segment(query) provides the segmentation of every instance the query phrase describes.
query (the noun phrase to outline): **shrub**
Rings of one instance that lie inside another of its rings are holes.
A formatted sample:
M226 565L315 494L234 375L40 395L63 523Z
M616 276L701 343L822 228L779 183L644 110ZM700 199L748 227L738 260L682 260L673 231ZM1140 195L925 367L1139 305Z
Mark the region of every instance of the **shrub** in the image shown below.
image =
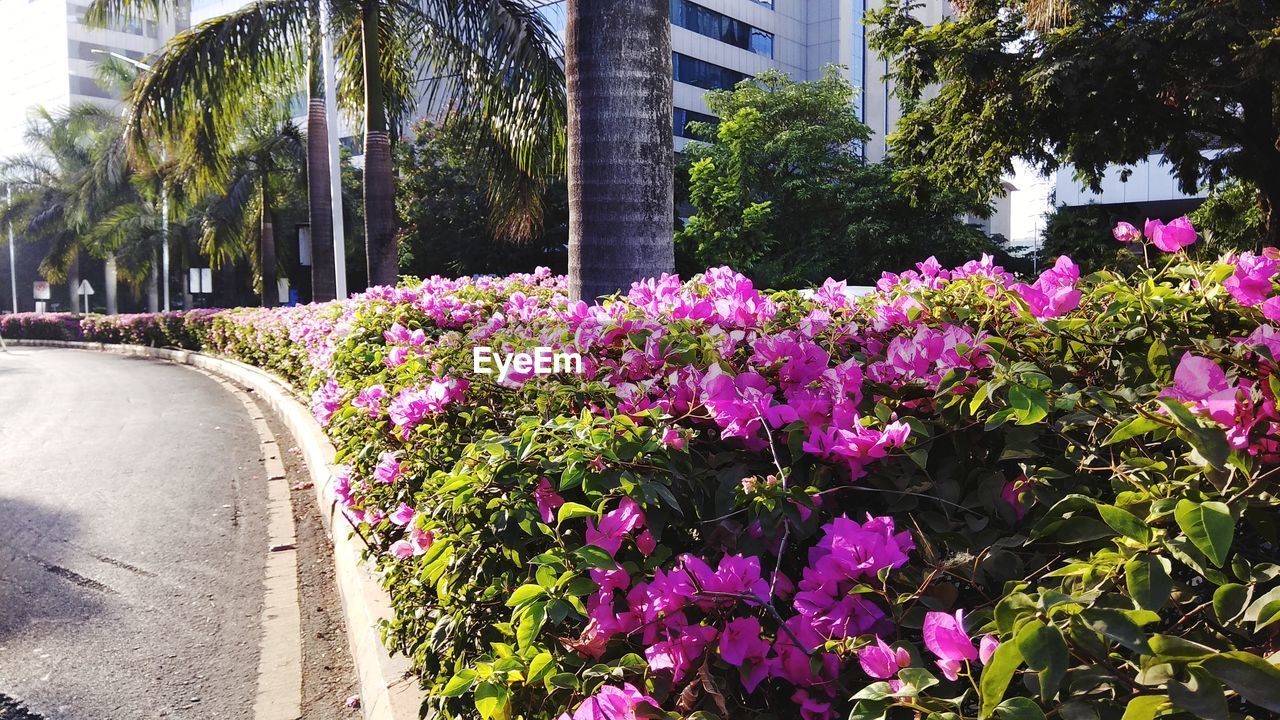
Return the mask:
M67 313L15 313L17 314L0 315L0 335L7 339L21 339L71 341L80 340L80 325L77 316Z
M213 316L206 346L278 372L310 389L312 410L339 448L337 499L370 548L394 603L385 638L412 659L429 694L424 715L443 718L806 718L1274 717L1280 710L1276 641L1280 620L1275 481L1280 472L1277 355L1280 345L1279 251L1195 263L1183 253L1196 231L1181 221L1115 228L1117 239L1156 245L1155 267L1087 275L1064 257L1032 283L1022 283L985 259L948 271L931 261L881 280L877 294L856 301L834 280L811 294L762 292L730 269L712 269L688 282L664 276L596 306L566 300L563 280L548 273L415 283L371 290L346 302L273 310L232 310ZM539 346L581 353L583 374L477 373L472 348L509 352Z

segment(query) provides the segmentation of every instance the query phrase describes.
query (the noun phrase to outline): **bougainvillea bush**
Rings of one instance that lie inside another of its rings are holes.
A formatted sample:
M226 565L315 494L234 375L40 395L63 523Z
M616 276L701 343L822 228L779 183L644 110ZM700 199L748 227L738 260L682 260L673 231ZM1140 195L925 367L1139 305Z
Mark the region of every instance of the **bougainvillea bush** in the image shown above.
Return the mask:
M949 271L932 262L882 280L876 294L856 300L836 281L808 294L764 292L727 268L688 280L656 278L599 305L567 301L564 281L545 272L501 278L439 279L371 290L347 302L271 311L238 309L213 316L206 347L278 371L310 394L313 413L339 447L338 499L381 571L396 612L384 628L389 645L412 658L429 693L423 716L439 718L614 720L626 718L1065 718L1268 718L1280 714L1280 573L1275 486L1280 474L1277 356L1280 351L1280 255L1275 250L1195 264L1182 253L1196 232L1183 220L1115 230L1147 260L1138 273L1081 275L1069 258L1023 282L983 259ZM581 354L583 373L476 372L474 347L506 353L540 346Z
M72 341L80 339L80 319L70 313L15 313L0 315L0 336L9 339Z

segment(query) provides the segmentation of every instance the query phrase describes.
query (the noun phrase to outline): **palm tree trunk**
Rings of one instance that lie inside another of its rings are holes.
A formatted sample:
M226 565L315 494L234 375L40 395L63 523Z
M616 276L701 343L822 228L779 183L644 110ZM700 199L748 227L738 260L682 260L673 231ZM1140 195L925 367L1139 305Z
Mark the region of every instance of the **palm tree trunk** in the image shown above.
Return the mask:
M318 1L312 0L309 11L309 102L307 126L307 163L311 259L312 301L326 301L336 298L336 280L333 247L334 239L328 149L328 132L322 71L322 53Z
M265 172L261 180L261 202L262 210L259 255L261 284L262 282L261 307L275 307L279 304L278 277L272 215L269 192L269 177Z
M192 265L192 259L194 255L191 241L192 240L184 235L181 245L181 266L183 270L182 277L182 295L183 309L188 311L194 308L194 301L190 279L190 272Z
M82 301L78 292L78 288L80 280L79 254L77 250L73 255L67 269L67 282L69 290L70 304L70 311L74 314L80 314L82 306Z
M118 314L118 287L117 264L116 256L113 254L108 254L104 262L104 288L106 311L107 315L113 315Z
M568 95L568 182L570 215L569 270L570 296L588 300L626 289L634 281L672 271L674 264L673 229L672 60L670 46L669 0L568 0L566 39L566 80Z
M152 248L150 252L150 270L148 278L147 293L147 302L148 312L155 313L159 311L159 280L160 270L157 258L157 249Z
M361 26L364 58L365 108L365 151L364 190L366 246L369 285L394 285L399 278L399 264L394 207L395 189L391 158L391 144L385 107L381 68L379 35L381 0L364 0Z

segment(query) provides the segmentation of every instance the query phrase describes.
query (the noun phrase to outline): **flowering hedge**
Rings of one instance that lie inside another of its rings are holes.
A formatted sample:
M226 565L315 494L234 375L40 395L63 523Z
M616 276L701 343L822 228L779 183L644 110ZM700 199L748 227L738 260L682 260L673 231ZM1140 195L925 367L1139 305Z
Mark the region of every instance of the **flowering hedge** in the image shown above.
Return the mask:
M22 339L67 341L80 339L79 318L69 313L17 313L15 314L0 315L0 335L7 339Z
M876 294L857 301L833 280L811 295L761 292L729 269L714 269L686 283L670 276L638 284L626 295L595 306L566 300L563 280L547 273L378 287L347 302L287 309L226 311L211 318L204 346L273 369L311 392L312 410L339 448L338 500L371 547L396 611L384 630L389 644L412 658L430 695L423 715L446 718L934 718L1264 718L1280 714L1280 566L1276 562L1280 414L1276 410L1280 252L1193 263L1178 251L1196 239L1193 227L1177 222L1116 229L1117 240L1155 245L1154 267L1128 277L1104 271L1084 278L1066 257L1029 284L982 260L948 271L931 262L883 279ZM475 373L475 346L506 353L541 346L582 354L583 374Z

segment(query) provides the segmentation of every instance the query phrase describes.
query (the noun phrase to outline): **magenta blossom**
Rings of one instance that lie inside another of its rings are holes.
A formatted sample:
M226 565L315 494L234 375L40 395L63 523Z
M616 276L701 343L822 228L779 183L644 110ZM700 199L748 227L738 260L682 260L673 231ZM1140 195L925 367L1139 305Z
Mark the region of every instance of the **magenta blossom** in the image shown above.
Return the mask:
M1113 230L1113 235L1119 242L1129 243L1137 241L1142 238L1142 233L1134 226L1130 223L1126 222L1119 222Z
M393 523L401 527L409 525L416 516L415 510L409 505L402 503L396 510L387 517Z
M1079 267L1065 255L1058 258L1054 267L1044 272L1032 286L1022 283L1014 284L1011 289L1018 293L1027 304L1032 315L1039 319L1055 318L1074 310L1079 306L1083 294L1075 287L1080 277Z
M643 512L638 504L630 498L623 498L618 508L604 515L601 519L598 527L588 519L585 539L587 544L604 548L611 556L616 554L621 545L623 538L636 529L643 526L645 520Z
M1148 235L1156 247L1165 252L1171 253L1176 252L1194 243L1197 238L1197 233L1189 219L1184 216L1174 220L1167 224L1158 223L1154 225L1148 220Z
M1220 424L1231 426L1234 422L1237 398L1237 390L1228 380L1225 372L1215 361L1186 352L1181 359L1174 375L1174 386L1161 392L1160 397L1168 397L1192 405L1194 409L1208 415Z
M1023 475L1006 483L1001 490L1001 499L1013 509L1016 517L1019 522L1023 519L1032 501L1029 491L1032 483L1027 476Z
M1266 301L1262 305L1262 312L1265 318L1274 322L1280 322L1280 296L1276 296Z
M744 687L748 693L753 693L760 683L767 677L768 667L765 659L772 645L766 640L761 638L761 625L755 617L733 619L725 627L721 635L719 644L720 656L726 663L739 668Z
M990 634L983 637L979 644L979 660L982 665L987 665L1000 645L1000 640L994 635Z
M380 454L378 462L374 469L373 474L374 479L378 482L387 485L393 484L403 475L403 466L396 453L385 451Z
M553 488L547 478L542 478L533 493L534 499L539 513L544 523L550 524L554 522L556 517L556 510L566 502Z
M641 708L657 709L658 704L654 699L645 695L631 684L625 684L620 688L609 686L602 686L595 695L583 702L571 716L565 713L557 720L636 720L639 716L637 710Z
M964 629L963 618L963 610L959 610L953 615L940 612L930 612L926 614L923 626L923 634L926 647L938 658L937 663L947 680L956 680L965 663L979 660L979 652Z
M359 391L356 396L351 402L352 406L365 411L369 416L375 416L379 414L381 410L381 402L386 394L386 390L384 386L380 384L375 384Z
M900 668L909 667L911 663L911 657L909 652L902 648L894 648L890 646L881 638L877 636L875 644L866 646L859 650L858 655L859 664L865 673L872 678L883 680L895 678Z
M1237 259L1233 275L1224 281L1223 285L1237 302L1247 307L1252 307L1263 303L1273 292L1272 278L1280 271L1280 262L1264 256L1256 256L1251 253L1243 253Z

